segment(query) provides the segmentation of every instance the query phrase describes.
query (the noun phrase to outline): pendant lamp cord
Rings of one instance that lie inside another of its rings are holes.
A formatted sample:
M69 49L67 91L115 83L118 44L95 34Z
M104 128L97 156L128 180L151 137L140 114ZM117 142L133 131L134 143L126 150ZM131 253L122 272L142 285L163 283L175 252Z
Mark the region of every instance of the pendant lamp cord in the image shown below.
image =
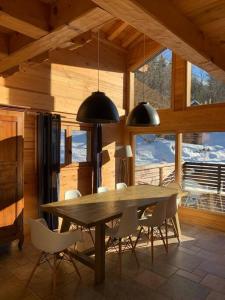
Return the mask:
M99 90L99 77L100 69L99 71L100 67L100 42L99 29L98 31L97 46L97 60L98 74L97 78L98 82L98 92Z
M146 56L145 58L146 52L146 44L145 46L146 42L146 38L144 33L143 49L143 56L144 60L143 71L143 103L145 100L145 66Z

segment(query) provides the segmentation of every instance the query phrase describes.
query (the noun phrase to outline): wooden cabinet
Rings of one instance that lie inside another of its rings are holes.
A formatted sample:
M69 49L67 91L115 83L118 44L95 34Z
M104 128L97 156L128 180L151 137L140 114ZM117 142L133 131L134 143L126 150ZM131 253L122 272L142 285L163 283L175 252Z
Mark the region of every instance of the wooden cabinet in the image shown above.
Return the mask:
M4 244L16 239L19 239L19 248L21 248L23 243L23 210L24 206L23 195L23 157L24 121L24 116L23 112L15 112L0 110L0 245Z

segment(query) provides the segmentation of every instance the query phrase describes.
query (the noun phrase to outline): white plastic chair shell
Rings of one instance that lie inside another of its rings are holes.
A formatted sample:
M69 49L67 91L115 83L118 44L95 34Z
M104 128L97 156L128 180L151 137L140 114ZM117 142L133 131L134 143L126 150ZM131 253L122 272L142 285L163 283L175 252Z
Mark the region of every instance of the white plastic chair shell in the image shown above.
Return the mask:
M177 199L178 195L179 194L175 194L170 197L171 198L167 201L166 212L166 219L168 219L172 218L176 215L178 207Z
M99 186L97 192L99 193L103 193L109 191L108 187L102 186L100 188Z
M80 197L82 196L80 192L81 191L74 189L76 190L69 190L65 192L65 197L64 195L65 200L69 200Z
M152 227L161 226L165 220L166 218L166 211L167 201L161 201L163 202L158 202L154 208L152 215L145 218L139 220L139 225L143 226Z
M181 203L181 196L180 198L179 193L182 193L183 192L182 188L179 183L175 182L172 182L168 184L167 187L170 188L176 189L178 194L177 197L177 205L180 205Z
M120 222L118 226L113 228L109 228L106 233L112 237L121 238L129 236L135 233L136 233L137 228L138 224L137 207L135 206L127 206L124 211L122 217L121 216Z
M116 186L116 190L122 190L127 188L127 184L123 182L119 182L121 183L117 183Z
M70 246L79 241L82 241L82 234L80 230L64 232L65 233L60 233L51 231L47 226L47 225L44 219L30 219L31 236L31 240L34 246L38 249L47 253L53 254L56 253L60 252L66 249Z

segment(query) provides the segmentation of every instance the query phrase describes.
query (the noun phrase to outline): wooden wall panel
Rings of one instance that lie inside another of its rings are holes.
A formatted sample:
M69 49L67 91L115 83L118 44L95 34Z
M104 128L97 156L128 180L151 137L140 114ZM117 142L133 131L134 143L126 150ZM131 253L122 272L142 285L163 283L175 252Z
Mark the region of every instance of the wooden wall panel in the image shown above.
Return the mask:
M49 61L37 64L26 63L21 66L19 72L7 78L0 78L0 104L6 105L23 106L27 106L27 112L25 116L24 159L24 174L25 184L24 188L25 214L25 225L29 217L37 217L38 213L37 190L36 146L36 113L31 111L30 109L37 111L47 111L61 113L64 121L75 122L76 113L81 102L92 92L97 90L97 52L96 41L88 44L82 48L73 52L65 50L57 50L51 53ZM119 110L120 115L124 116L124 87L125 61L124 52L119 52L117 49L111 48L107 45L101 43L100 48L100 90L104 91L115 103ZM103 127L103 138L104 148L110 153L110 159L103 168L103 183L111 188L115 188L115 171L116 165L114 157L116 142L120 142L121 129L120 125L116 124ZM62 169L61 176L61 198L64 198L65 189L78 188L83 195L91 192L91 186L92 176L90 167L67 167Z

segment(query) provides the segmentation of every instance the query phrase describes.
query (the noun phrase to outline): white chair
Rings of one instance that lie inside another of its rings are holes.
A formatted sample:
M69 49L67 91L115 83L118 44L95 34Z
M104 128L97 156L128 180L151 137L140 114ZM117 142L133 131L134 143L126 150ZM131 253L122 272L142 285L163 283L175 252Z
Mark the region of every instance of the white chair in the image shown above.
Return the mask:
M70 200L81 197L82 195L79 190L73 189L75 190L69 190L65 192L65 200ZM94 245L94 239L92 235L91 229L89 227L88 231L90 235L91 239ZM76 224L72 223L71 226L72 224L72 229L76 229L79 227ZM81 228L82 230L82 227Z
M142 231L146 226L148 229L148 234L146 234L148 238L151 242L151 254L152 262L153 264L154 254L154 248L153 250L154 244L154 229L156 228L158 229L165 248L167 253L167 247L161 229L161 227L165 221L166 217L166 208L167 202L165 201L161 201L156 204L153 211L152 210L152 215L149 215L138 220L140 221L138 222L141 227L139 232L135 243L135 248L140 236Z
M131 236L136 233L138 224L137 210L137 206L129 206L125 208L125 209L118 225L112 228L107 227L106 230L106 235L110 237L109 238L106 246L106 250L112 245L116 246L115 245L115 243L117 243L119 247L119 265L120 273L121 275L122 265L122 241L123 239L128 238L128 242L131 247L132 251L139 266L135 251L135 243L133 243Z
M65 200L69 200L80 197L82 196L80 192L81 191L74 189L76 190L69 190L65 192L64 200L65 198Z
M31 240L33 244L37 249L41 250L41 254L36 263L33 269L29 278L26 286L28 286L38 266L44 262L48 262L52 270L53 286L53 292L55 291L56 281L56 272L59 265L56 261L60 259L60 261L65 258L70 261L73 265L75 270L81 279L81 275L70 253L67 249L69 247L75 243L82 240L82 234L80 230L72 231L61 233L51 231L48 227L44 219L30 219L31 236ZM53 258L53 262L51 263L50 259L51 255Z
M97 192L99 193L103 193L109 191L108 187L102 186L100 188L99 186Z
M182 188L180 184L176 182L172 182L167 185L168 188L172 188L177 190L177 205L181 205L181 198L180 194L183 192Z
M180 243L179 234L177 228L175 224L174 219L177 213L178 207L178 201L177 203L178 194L173 194L167 202L166 211L165 225L166 229L166 240L167 250L168 248L168 221L171 222L171 226L172 226L174 232L174 236L177 238L178 242L179 243Z
M127 188L127 187L126 183L122 182L118 183L116 185L116 190L122 190Z

